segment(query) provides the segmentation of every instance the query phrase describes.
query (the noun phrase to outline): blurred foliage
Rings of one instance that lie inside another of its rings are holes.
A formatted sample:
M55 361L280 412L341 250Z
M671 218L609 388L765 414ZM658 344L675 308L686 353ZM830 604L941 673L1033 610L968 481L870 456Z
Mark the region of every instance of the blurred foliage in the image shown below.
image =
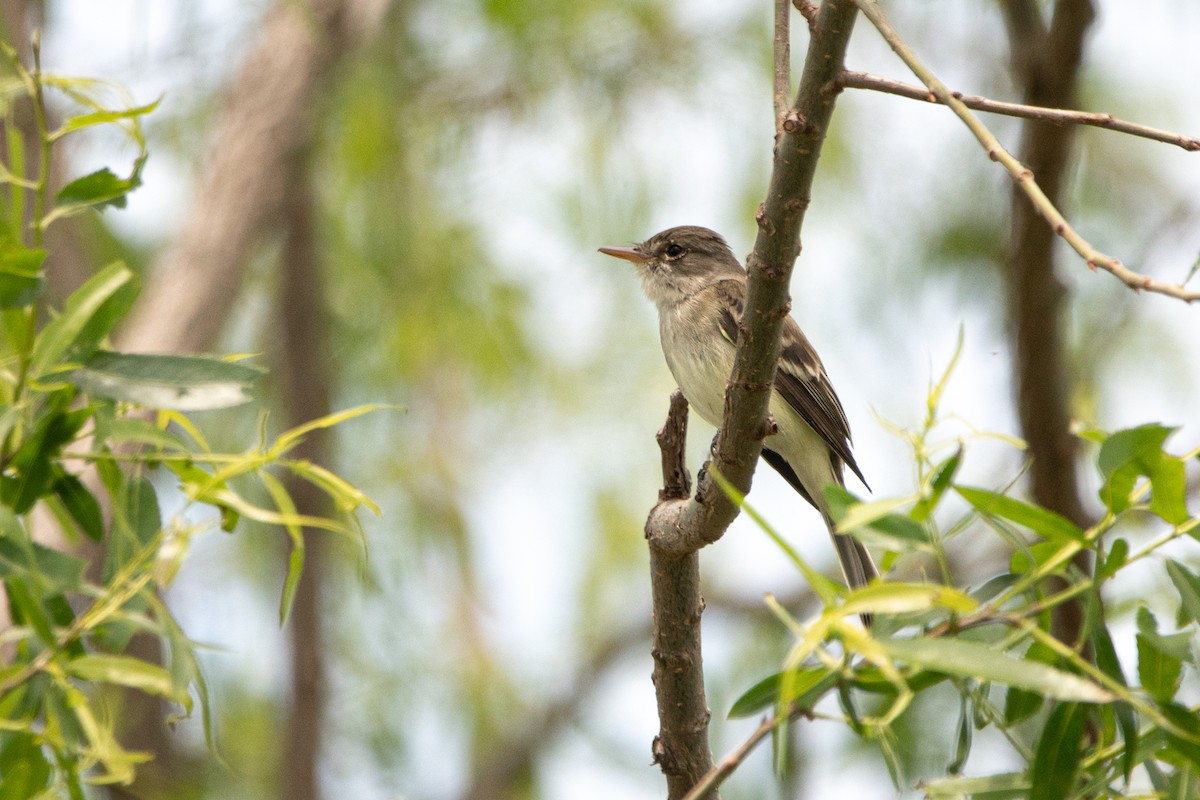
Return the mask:
M104 350L105 340L138 296L138 279L120 260L98 270L56 310L46 307L43 238L51 223L79 213L124 207L127 195L138 187L146 153L139 120L158 104L112 108L105 104L109 87L94 81L42 73L35 44L33 66L23 64L9 44L0 43L6 65L0 85L6 151L0 178L9 190L0 199L0 572L8 618L0 635L0 785L4 798L84 797L86 785L127 784L150 755L122 747L104 687L121 687L163 698L181 719L199 702L208 732L208 693L193 645L158 594L172 583L195 537L208 526L193 521L201 506L215 510L222 529L232 531L243 516L284 529L293 542L280 608L285 617L304 563L303 526L359 536L353 514L360 505L375 506L358 490L321 466L287 457L306 434L360 414L360 409L317 420L237 453L214 452L186 412L220 408L247 402L262 370L231 359L122 353ZM104 168L71 180L49 197L51 150L68 136L97 126L117 126L138 150L131 174L124 178ZM275 473L283 469L313 484L330 498L340 516L329 519L301 516ZM162 664L133 654L128 645L139 634L158 638L167 656ZM56 127L48 122L46 91L65 96L71 110ZM253 477L273 502L259 506L233 487L242 477ZM187 499L178 513L164 518L159 488L168 486ZM31 114L35 135L27 138L16 119ZM26 174L26 149L37 153L35 174Z
M913 495L862 502L841 487L828 487L840 535L851 535L885 552L884 565L931 557L941 569L922 582L891 580L851 591L820 576L764 522L766 533L780 542L821 598L824 608L805 622L776 605L775 611L794 639L783 671L762 680L734 703L730 714L747 717L773 705L777 739L786 740L790 720L807 715L815 723L840 716L813 712L825 698L837 698L843 722L858 736L878 743L898 790L919 781L928 798L1001 797L1053 798L1194 796L1200 789L1200 711L1193 702L1198 661L1193 643L1200 628L1200 578L1187 558L1172 557L1179 540L1200 540L1200 517L1189 511L1185 464L1200 457L1200 446L1180 456L1163 448L1174 429L1153 423L1111 433L1087 431L1102 482L1098 495L1106 514L1086 531L1053 512L1018 499L1011 483L1000 492L967 485L958 478L972 437L940 438L939 404L950 373L932 388L924 427L902 433L912 446L919 490ZM965 590L946 556L947 541L990 534L1009 552L1008 568ZM1159 574L1157 596L1120 604L1104 599L1144 560ZM1079 599L1087 618L1078 643L1061 643L1051 631L1052 609ZM971 761L974 737L987 734L1006 744L1018 768L987 775L994 745L980 768ZM1152 607L1171 608L1174 632L1165 632ZM947 709L947 685L958 695L957 724ZM1136 653L1136 672L1123 666L1118 653ZM854 616L873 613L874 628L863 631ZM1094 574L1079 570L1077 556L1088 553ZM966 501L965 509L952 507L953 496Z

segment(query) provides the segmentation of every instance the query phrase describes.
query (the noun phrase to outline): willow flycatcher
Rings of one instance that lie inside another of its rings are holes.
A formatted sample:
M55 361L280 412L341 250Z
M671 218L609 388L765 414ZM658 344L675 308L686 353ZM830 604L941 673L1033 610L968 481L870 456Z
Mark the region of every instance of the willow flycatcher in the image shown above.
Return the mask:
M668 366L691 407L710 425L721 426L726 386L731 374L747 283L747 274L722 237L707 228L686 225L664 231L633 247L601 247L600 252L630 261L636 268L646 294L658 309L661 344ZM793 318L784 318L780 352L769 409L779 431L765 441L761 457L820 512L832 537L846 583L852 588L864 586L879 574L865 546L849 535L836 534L823 487L843 483L843 466L848 466L860 480L864 480L850 449L850 433L846 416L818 355Z

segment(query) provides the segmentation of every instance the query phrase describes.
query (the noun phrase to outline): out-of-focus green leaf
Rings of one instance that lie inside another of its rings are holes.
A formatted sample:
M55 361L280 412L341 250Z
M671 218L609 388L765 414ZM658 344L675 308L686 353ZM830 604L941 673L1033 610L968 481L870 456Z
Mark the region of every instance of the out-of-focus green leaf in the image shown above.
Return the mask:
M1151 482L1150 510L1172 524L1180 524L1189 518L1186 502L1186 482L1182 459L1163 451L1165 440L1177 429L1153 423L1134 428L1115 432L1105 440L1098 456L1098 465L1105 480L1100 491L1100 498L1113 513L1119 513L1130 507L1133 501L1131 496L1139 476L1146 476Z
M96 125L108 124L149 114L156 110L161 102L161 97L151 103L136 107L118 110L103 110L69 117L53 135L57 137Z
M946 768L946 772L951 775L956 775L960 773L965 765L970 753L974 727L972 723L971 701L970 694L964 693L960 696L960 708L958 720L955 753L953 758Z
M1161 705L1160 710L1175 727L1192 734L1193 739L1186 739L1168 731L1164 731L1165 737L1174 751L1191 763L1192 768L1200 771L1200 744L1196 740L1200 735L1197 729L1197 713L1174 702L1168 702Z
M844 610L858 614L869 613L892 614L910 613L942 608L958 613L966 613L975 609L978 604L967 595L951 587L938 584L922 583L883 582L853 590L847 597Z
M1127 782L1137 761L1139 734L1136 716L1131 706L1126 702L1119 700L1113 703L1113 709L1124 743L1124 752L1122 758L1122 772ZM1106 625L1102 619L1093 627L1091 637L1096 664L1103 672L1124 687L1128 684Z
M1087 544L1082 530L1060 514L1041 507L1024 502L1002 494L978 488L957 486L956 491L981 513L1005 519L1026 527L1043 538L1061 544L1069 541Z
M1031 768L1031 779L1030 800L1061 800L1071 795L1079 768L1079 755L1086 724L1088 711L1086 706L1078 703L1065 702L1057 705L1051 713L1041 735Z
M45 280L40 269L46 257L46 250L27 248L18 242L6 238L0 240L0 308L18 308L30 305L41 295L45 287Z
M928 800L962 800L965 796L974 800L1027 800L1030 789L1030 783L1028 775L1017 773L1007 773L983 777L958 777L944 778L926 783L923 787Z
M37 337L30 365L31 373L36 376L59 370L61 360L82 360L90 356L117 316L118 311L132 301L127 287L134 283L135 276L123 263L115 262L94 275L69 297L63 313L48 324Z
M289 555L289 564L279 605L279 620L281 626L286 623L302 574L306 550L303 530L292 521L283 526L288 534L292 545ZM288 517L298 516L297 508L285 486L269 472L262 471L260 478L274 501L279 512Z
M964 677L969 677L1038 692L1047 698L1088 703L1100 703L1112 701L1111 694L1090 680L1040 663L1016 659L989 644L962 639L880 639L879 642L893 658L918 666Z
M71 517L88 538L95 542L100 542L104 532L102 511L96 499L80 480L73 475L63 472L55 482L53 487L54 491Z
M1169 559L1166 562L1166 570L1180 597L1180 610L1178 623L1180 628L1192 621L1200 621L1200 577L1193 573L1177 561Z
M118 685L136 689L172 700L179 700L180 690L173 681L168 671L157 665L128 656L103 654L88 654L68 661L66 667L69 674L84 681Z
M934 469L933 478L930 482L930 488L928 494L920 499L909 514L914 520L921 522L929 518L939 502L945 491L950 485L962 461L963 455L963 449L960 445L952 456L944 461Z
M17 730L7 735L0 750L0 774L3 778L0 782L0 800L24 800L37 797L50 786L51 766L45 754L32 733Z
M1043 697L1036 692L1010 687L1005 695L1004 719L1006 723L1012 724L1027 718L1040 709L1043 703ZM1057 655L1047 646L1040 642L1033 642L1025 654L1025 660L1051 666L1057 662Z
M803 668L794 672L791 679L794 695L791 701L793 707L799 709L811 708L817 701L837 683L838 676L836 672L823 668ZM780 702L780 693L785 673L777 673L758 682L735 701L728 714L729 719L749 717Z
M1102 580L1113 577L1125 563L1128 556L1129 548L1128 542L1123 537L1113 540L1106 557L1096 570L1097 578Z
M57 193L55 204L57 209L61 210L82 207L92 207L101 210L109 206L124 208L126 203L126 196L141 185L141 173L147 157L143 155L135 161L132 172L128 178L120 178L106 167L70 182Z
M89 358L83 366L72 374L82 388L93 394L150 408L185 410L207 410L238 405L251 399L250 390L264 373L257 367L207 357L151 354L130 354L101 351Z
M1179 687L1182 670L1182 661L1157 646L1155 640L1144 633L1140 633L1136 636L1138 657L1138 676L1143 688L1161 702L1166 702L1173 698Z

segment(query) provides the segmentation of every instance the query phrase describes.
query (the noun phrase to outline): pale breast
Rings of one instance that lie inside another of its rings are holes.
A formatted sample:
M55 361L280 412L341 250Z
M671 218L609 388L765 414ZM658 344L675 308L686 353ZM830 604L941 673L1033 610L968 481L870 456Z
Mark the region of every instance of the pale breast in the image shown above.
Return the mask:
M695 301L689 299L669 309L660 310L660 337L668 366L692 408L700 417L713 426L719 426L723 414L725 390L732 368L734 350L732 345L721 335L716 318L707 319L700 315Z

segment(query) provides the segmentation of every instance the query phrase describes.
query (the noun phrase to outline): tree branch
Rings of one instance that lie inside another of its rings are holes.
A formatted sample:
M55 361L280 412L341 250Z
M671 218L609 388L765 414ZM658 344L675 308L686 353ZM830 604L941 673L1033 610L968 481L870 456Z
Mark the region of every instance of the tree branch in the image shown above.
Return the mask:
M1100 252L1071 226L1034 178L1034 171L1024 166L1004 148L992 133L971 112L917 57L898 35L875 0L853 0L870 20L896 53L937 98L939 102L948 106L964 123L985 149L991 159L1000 162L1010 174L1019 188L1049 225L1052 231L1063 239L1083 258L1090 269L1102 268L1133 289L1153 292L1192 302L1200 299L1200 290L1189 290L1181 285L1162 282L1129 269L1118 260Z
M1077 440L1070 430L1069 400L1074 391L1061 338L1061 308L1066 291L1056 275L1053 235L1037 216L1037 212L1014 191L1010 242L1005 262L1008 290L1008 315L1013 344L1013 361L1018 413L1024 437L1029 444L1031 492L1036 502L1063 515L1084 529L1093 522L1082 504L1076 471ZM1034 105L1066 105L1074 102L1086 33L1095 16L1090 0L1058 0L1043 46L1025 74L1025 100ZM1038 173L1048 198L1057 203L1072 155L1073 129L1032 120L1023 126L1020 153L1022 162ZM1054 609L1055 636L1072 646L1079 642L1083 623L1083 608L1076 599ZM1083 552L1074 559L1078 569L1090 571L1088 556ZM1015 41L1010 44L1015 51L1024 45Z
M1200 151L1200 138L1156 128L1115 118L1112 114L1046 107L992 100L985 97L952 92L952 96L972 110L1061 124L1075 124L1092 126L1174 145L1190 152ZM932 103L939 104L939 99L926 88L863 72L844 71L838 79L839 87L871 90Z
M769 424L767 409L778 356L781 328L790 308L788 289L793 266L800 249L799 236L821 150L838 93L836 79L841 71L856 12L851 0L825 0L810 21L811 37L797 96L776 132L774 164L767 194L757 216L759 231L753 251L747 259L748 289L732 374L727 387L723 422L715 442L712 462L732 486L747 493ZM719 539L739 511L706 471L701 473L695 498L686 499L680 494L676 463L682 458L682 438L671 433L682 413L682 399L677 397L660 442L664 447L664 489L645 526L650 549L655 622L655 679L661 727L654 744L655 760L667 775L669 800L679 800L713 765L707 739L709 715L704 694L699 618L704 607L699 588L698 549Z
M778 133L789 106L790 90L790 12L791 8L789 0L776 0L774 22L774 105L776 132Z

